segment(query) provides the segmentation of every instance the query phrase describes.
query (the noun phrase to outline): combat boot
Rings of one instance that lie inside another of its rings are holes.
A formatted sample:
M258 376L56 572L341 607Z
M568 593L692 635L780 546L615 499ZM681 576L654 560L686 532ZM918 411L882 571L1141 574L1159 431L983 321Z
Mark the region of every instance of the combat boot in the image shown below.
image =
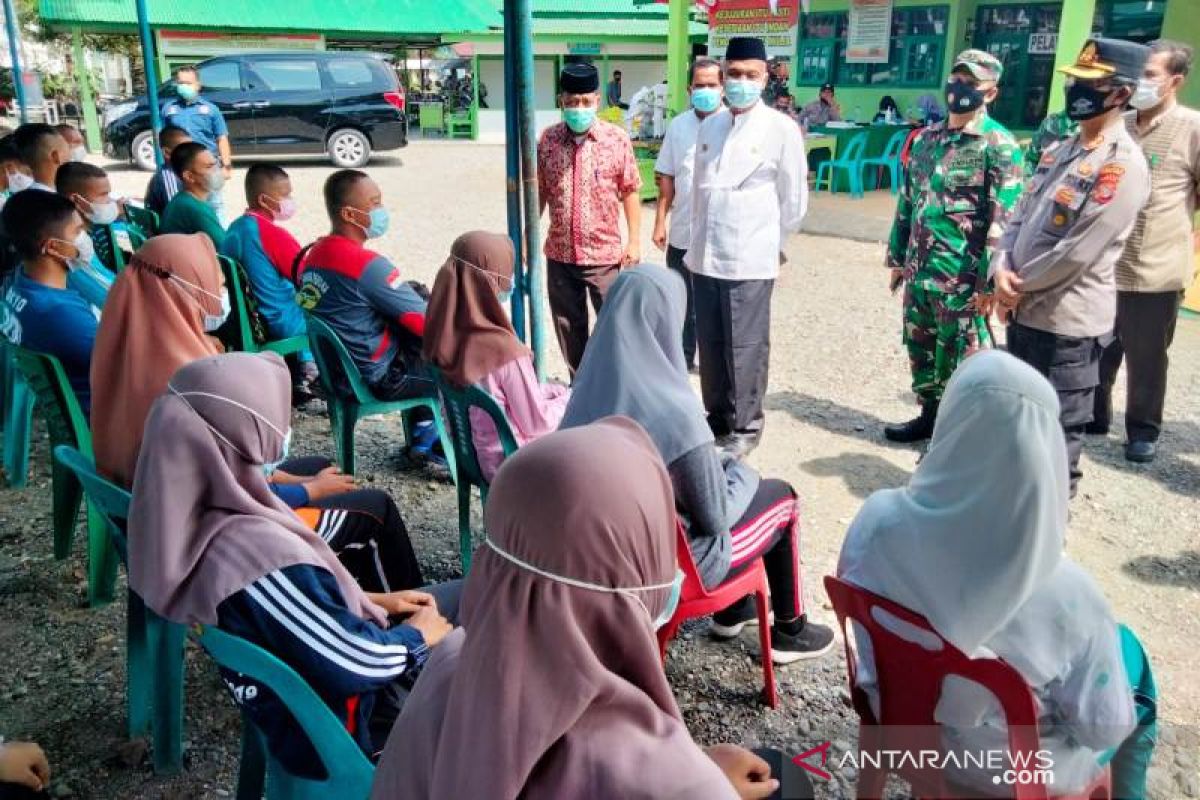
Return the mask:
M885 436L890 441L902 443L911 443L926 440L932 436L938 408L938 403L934 401L923 405L919 416L905 423L885 426L884 430Z

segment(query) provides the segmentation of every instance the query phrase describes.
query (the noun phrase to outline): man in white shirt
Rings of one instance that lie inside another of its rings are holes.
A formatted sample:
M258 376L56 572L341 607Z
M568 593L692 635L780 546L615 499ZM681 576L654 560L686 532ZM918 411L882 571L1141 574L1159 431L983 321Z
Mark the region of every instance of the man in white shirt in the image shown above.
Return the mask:
M802 135L796 123L760 101L767 78L766 49L761 39L738 36L730 40L726 54L724 91L731 113L711 116L700 125L695 160L691 237L685 261L693 276L702 394L710 425L722 449L733 456L742 457L757 445L763 426L763 402L768 384L770 302L786 236L799 229L807 205L806 162Z
M702 121L712 115L728 113L722 104L723 90L723 72L720 62L704 56L695 60L691 66L689 93L693 110L676 115L668 127L655 167L659 193L652 240L658 248L666 251L667 266L682 276L687 288L687 306L683 332L684 355L689 371L694 371L696 354L695 317L691 274L683 262L690 242L692 195L697 138Z

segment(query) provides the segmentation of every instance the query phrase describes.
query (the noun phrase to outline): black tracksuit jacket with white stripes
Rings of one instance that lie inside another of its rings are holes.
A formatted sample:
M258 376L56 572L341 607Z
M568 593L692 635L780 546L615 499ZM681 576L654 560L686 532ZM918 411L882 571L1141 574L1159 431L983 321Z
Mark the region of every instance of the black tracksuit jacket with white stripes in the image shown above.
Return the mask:
M346 606L333 574L324 569L302 563L271 572L222 602L218 608L218 628L260 646L294 669L326 702L367 754L375 751L368 725L377 692L407 671L423 664L429 652L420 631L403 623L386 629L357 615ZM325 776L314 749L283 704L268 688L237 672L221 669L222 677L234 698L265 734L270 751L292 774L317 778Z

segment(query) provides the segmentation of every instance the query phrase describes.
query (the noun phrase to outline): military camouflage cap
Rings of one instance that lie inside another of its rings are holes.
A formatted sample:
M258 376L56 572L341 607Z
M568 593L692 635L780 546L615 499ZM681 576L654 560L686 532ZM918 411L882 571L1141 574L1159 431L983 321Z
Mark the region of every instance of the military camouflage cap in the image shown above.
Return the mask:
M978 49L967 49L959 54L955 59L952 70L962 67L970 71L978 81L999 81L1003 73L1003 63L993 55Z

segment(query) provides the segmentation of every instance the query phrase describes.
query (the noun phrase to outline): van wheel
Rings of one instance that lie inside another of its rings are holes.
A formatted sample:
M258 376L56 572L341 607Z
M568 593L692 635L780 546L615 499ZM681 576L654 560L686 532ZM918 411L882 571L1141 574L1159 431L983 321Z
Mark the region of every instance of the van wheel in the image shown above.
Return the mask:
M370 142L364 134L357 130L348 128L335 131L328 139L327 152L332 163L339 168L355 168L363 166L368 163L371 153Z
M131 144L132 159L138 168L145 171L154 171L157 167L155 159L155 144L153 131L147 130L136 135Z

